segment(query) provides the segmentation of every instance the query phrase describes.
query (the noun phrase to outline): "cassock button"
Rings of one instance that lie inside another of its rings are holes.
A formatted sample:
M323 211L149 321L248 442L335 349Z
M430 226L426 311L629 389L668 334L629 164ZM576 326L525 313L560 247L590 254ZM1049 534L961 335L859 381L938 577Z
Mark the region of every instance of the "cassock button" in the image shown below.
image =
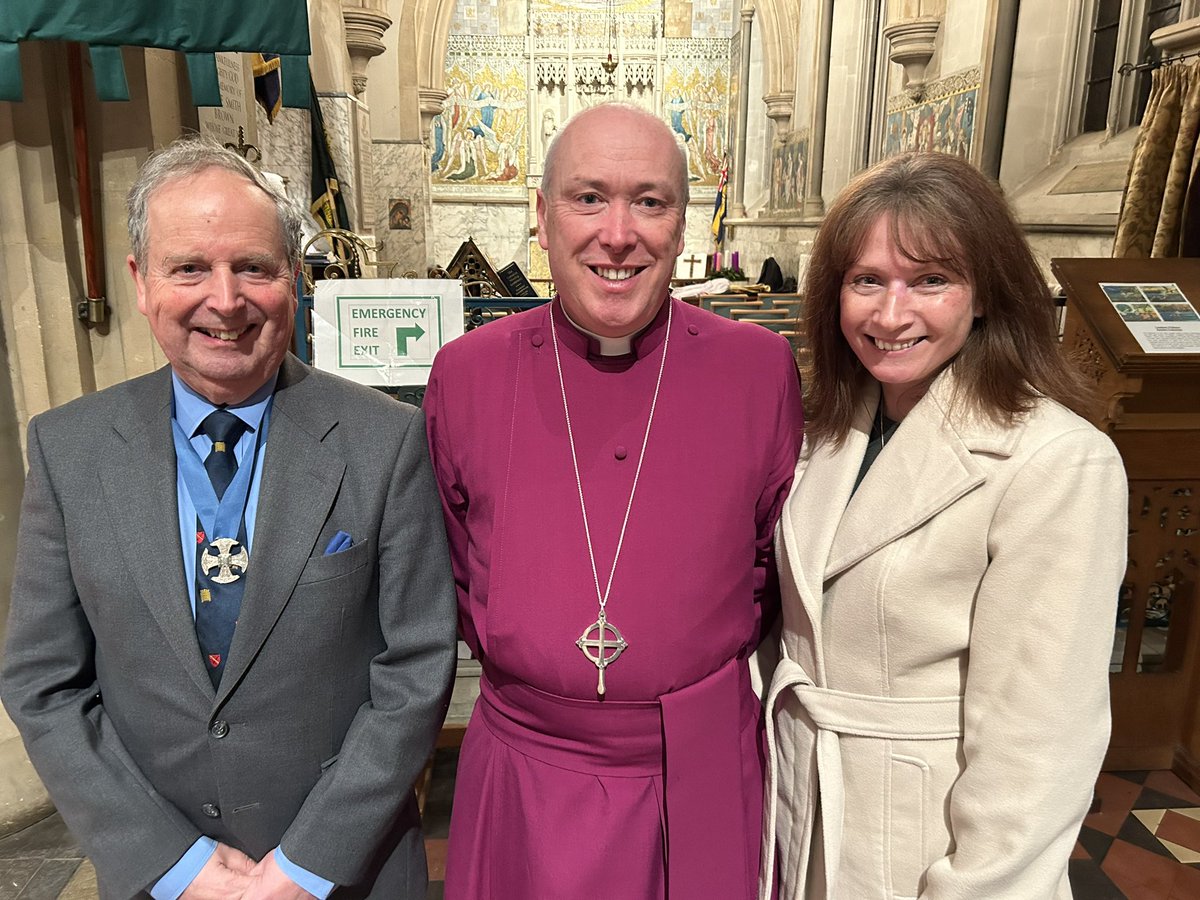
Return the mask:
M623 446L617 446L614 450L614 455L617 460L624 460L627 456L627 449Z
M202 813L207 817L215 819L220 817L221 814L218 806L212 803L204 803L201 808Z
M223 739L229 732L229 726L227 722L223 720L218 720L213 722L210 728L210 734L217 739Z
M688 326L687 330L689 334L694 336L698 334L699 330L697 326L693 324Z
M544 337L540 334L534 334L531 339L531 342L534 347L538 347L542 346L544 342Z

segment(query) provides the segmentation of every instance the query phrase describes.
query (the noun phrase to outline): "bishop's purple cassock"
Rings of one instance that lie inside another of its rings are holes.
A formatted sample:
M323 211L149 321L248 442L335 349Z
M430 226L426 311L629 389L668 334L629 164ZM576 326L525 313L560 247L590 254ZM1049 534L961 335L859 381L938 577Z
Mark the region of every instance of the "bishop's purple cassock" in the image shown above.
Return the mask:
M442 498L457 583L462 634L482 664L481 692L461 749L450 833L445 894L449 900L528 900L532 898L749 898L755 896L761 828L761 709L749 681L747 661L778 608L772 545L774 525L792 478L803 429L799 382L789 343L758 325L733 322L675 300L656 414L606 611L629 645L605 671L606 695L597 698L598 668L575 643L599 615L546 306L488 324L443 347L434 363L424 402L432 456ZM609 574L639 455L667 331L667 303L621 357L601 357L597 342L569 325L556 299L554 321L601 590Z

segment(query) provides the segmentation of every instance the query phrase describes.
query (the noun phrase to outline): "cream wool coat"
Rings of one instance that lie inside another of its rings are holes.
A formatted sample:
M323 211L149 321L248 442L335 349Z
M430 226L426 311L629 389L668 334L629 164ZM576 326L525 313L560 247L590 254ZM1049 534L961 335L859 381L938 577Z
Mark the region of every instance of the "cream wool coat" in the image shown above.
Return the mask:
M782 656L768 699L771 714L765 843L776 834L784 898L967 900L1046 900L1072 897L1066 868L1109 738L1108 673L1118 590L1126 565L1127 487L1121 460L1107 437L1054 401L1043 400L1013 428L947 413L952 376L946 373L907 416L851 498L878 400L868 396L843 447L805 448L778 530L784 618ZM768 849L763 872L772 872Z

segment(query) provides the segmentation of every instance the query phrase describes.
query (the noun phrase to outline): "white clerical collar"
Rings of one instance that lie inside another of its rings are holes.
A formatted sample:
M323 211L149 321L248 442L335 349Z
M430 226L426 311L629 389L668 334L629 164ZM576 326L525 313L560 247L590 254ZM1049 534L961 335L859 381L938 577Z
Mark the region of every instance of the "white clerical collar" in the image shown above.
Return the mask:
M561 310L568 322L578 331L590 337L598 342L601 356L619 356L629 354L632 348L631 344L632 338L636 333L620 337L605 337L589 331L576 323L568 314L564 303Z

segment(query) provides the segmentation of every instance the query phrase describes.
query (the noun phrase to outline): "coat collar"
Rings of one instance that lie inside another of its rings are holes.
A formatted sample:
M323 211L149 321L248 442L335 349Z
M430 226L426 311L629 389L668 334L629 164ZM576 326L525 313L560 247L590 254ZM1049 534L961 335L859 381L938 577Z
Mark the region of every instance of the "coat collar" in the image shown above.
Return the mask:
M781 522L781 537L800 598L810 621L819 629L824 583L921 525L984 483L987 471L974 456L979 452L999 457L1012 456L1020 431L958 408L952 403L956 380L949 370L942 373L908 415L868 472L857 491L853 491L879 401L879 386L873 383L863 395L846 441L836 449L826 442L812 448L806 442Z

